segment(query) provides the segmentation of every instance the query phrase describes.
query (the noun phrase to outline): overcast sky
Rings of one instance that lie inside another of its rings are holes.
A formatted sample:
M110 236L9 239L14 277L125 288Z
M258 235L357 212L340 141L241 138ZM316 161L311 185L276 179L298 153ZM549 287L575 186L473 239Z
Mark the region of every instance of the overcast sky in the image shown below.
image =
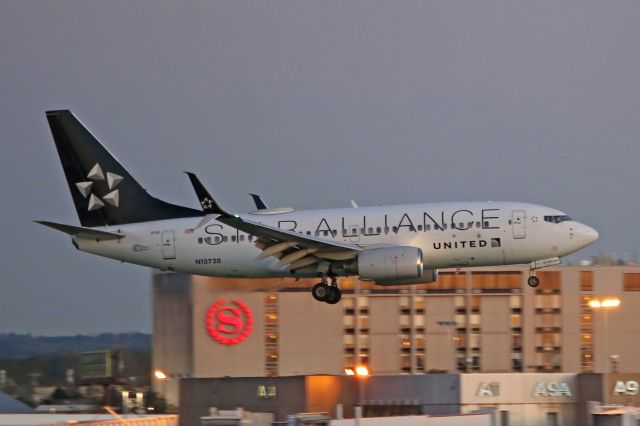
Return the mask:
M225 206L237 211L252 210L249 192L259 192L270 205L309 208L348 206L351 198L363 205L456 200L521 200L555 207L600 231L600 240L574 260L602 252L638 251L640 120L640 3L636 1L603 2L421 1L414 2L294 1L5 1L0 2L0 121L2 129L0 180L1 254L0 332L25 332L48 335L151 329L150 270L75 251L67 236L32 223L37 218L74 224L78 221L45 119L44 110L70 108L153 195L178 204L198 206L183 170L195 171Z

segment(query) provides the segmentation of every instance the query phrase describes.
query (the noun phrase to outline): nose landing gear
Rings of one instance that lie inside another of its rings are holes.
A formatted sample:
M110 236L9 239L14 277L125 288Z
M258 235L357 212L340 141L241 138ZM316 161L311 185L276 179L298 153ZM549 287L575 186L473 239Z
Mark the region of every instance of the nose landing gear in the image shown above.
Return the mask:
M331 277L331 285L327 284L327 279L324 275L321 282L313 286L311 291L312 295L317 301L324 302L330 304L336 304L340 301L342 297L342 293L338 286L336 277Z
M536 269L539 269L560 264L561 260L557 257L536 261L529 263L529 277L527 281L528 285L533 288L538 287L540 282L539 278L535 276Z

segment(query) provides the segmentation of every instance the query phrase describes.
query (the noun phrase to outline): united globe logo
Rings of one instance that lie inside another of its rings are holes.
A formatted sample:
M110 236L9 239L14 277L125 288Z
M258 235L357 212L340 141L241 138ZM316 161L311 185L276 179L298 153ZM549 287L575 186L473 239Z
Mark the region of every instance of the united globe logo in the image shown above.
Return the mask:
M230 301L224 300L220 300L208 308L206 315L205 324L208 333L211 338L221 344L226 345L235 345L240 343L246 339L250 334L253 328L254 321L253 316L248 306L243 302L239 300L234 300Z

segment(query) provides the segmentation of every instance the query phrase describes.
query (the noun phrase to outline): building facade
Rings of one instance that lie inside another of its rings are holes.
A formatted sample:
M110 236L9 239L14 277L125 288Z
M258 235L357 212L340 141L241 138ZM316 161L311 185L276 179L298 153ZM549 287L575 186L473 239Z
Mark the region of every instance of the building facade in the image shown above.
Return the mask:
M481 268L442 271L436 283L423 285L383 287L355 279L342 279L343 300L335 306L316 302L308 292L315 280L274 279L270 280L224 279L155 272L153 279L154 308L153 367L168 373L170 378L249 377L270 377L324 374L343 375L345 368L367 365L372 375L422 374L433 372L490 373L526 372L531 373L636 373L640 364L640 330L636 326L640 321L640 268L628 266L587 267L563 266L537 271L542 284L534 289L526 285L527 267ZM155 385L171 402L177 403L177 385L169 381ZM590 303L616 297L621 303L618 307L594 308Z

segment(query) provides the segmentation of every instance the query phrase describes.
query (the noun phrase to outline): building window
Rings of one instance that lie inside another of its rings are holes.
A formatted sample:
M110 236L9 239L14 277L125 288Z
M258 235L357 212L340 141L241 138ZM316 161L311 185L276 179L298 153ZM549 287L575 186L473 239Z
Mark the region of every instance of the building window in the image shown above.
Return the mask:
M265 370L266 376L273 377L278 376L279 361L279 345L278 308L278 298L277 294L268 294L265 298L265 352L266 356L265 361Z
M624 291L640 291L640 273L625 273L623 280L624 287Z
M500 291L509 292L513 290L520 290L522 287L522 273L518 271L491 271L487 272L483 271L477 271L471 273L472 283L472 289L476 290L492 292Z
M594 372L594 367L593 358L594 348L593 335L594 331L593 326L593 315L592 308L588 305L591 299L590 295L581 297L580 316L580 329L581 335L580 348L581 358L580 356L581 372Z
M581 271L580 274L580 279L581 291L586 292L594 291L593 290L593 272L591 271Z

